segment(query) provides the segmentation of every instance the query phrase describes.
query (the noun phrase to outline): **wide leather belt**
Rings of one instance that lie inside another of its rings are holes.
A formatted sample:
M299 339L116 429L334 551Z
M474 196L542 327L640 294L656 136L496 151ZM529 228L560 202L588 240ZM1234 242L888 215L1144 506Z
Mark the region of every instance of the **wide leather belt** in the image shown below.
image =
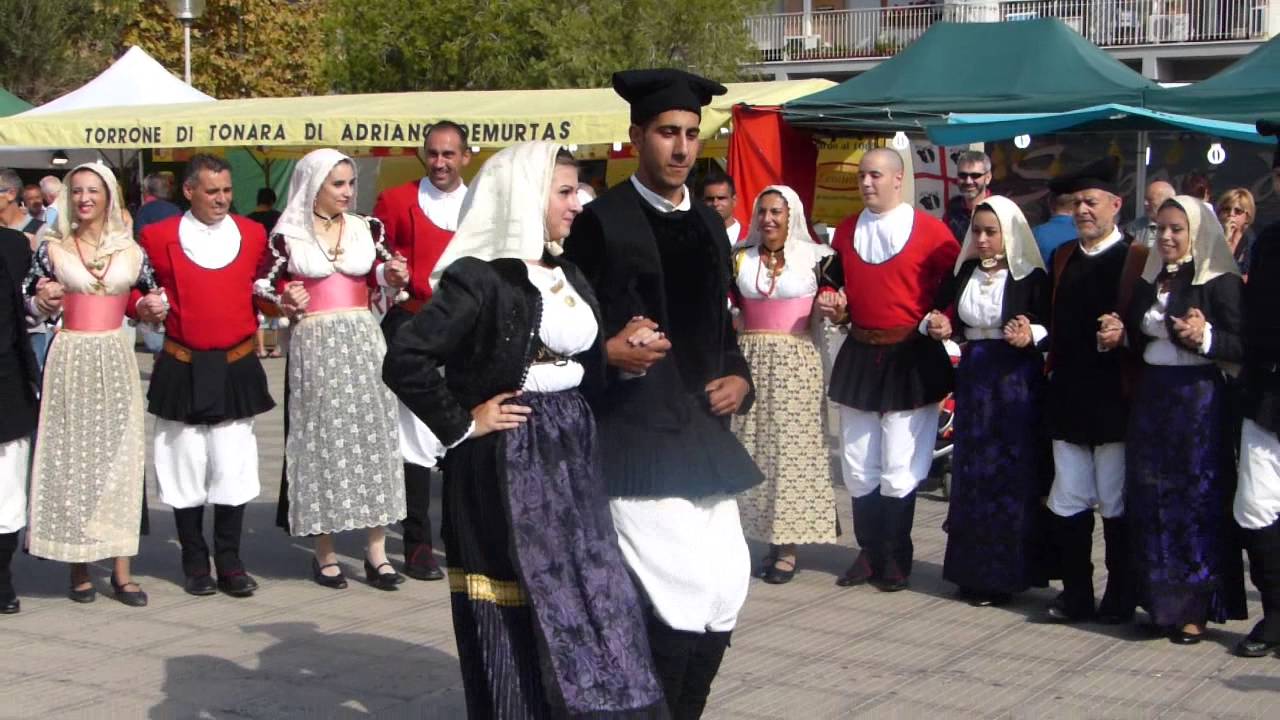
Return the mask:
M890 345L900 343L911 337L918 329L914 326L905 326L882 329L866 329L851 324L849 328L849 335L857 342L870 345Z
M226 363L234 363L255 351L255 340L251 337L234 346L226 351ZM191 364L194 351L174 341L166 339L163 344L163 350L180 362Z

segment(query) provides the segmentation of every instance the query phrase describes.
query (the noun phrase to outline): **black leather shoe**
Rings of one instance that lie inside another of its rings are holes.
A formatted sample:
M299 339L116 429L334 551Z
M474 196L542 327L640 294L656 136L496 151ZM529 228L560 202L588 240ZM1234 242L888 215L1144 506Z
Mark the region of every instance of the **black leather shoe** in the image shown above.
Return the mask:
M836 584L841 587L850 587L865 584L875 577L869 554L863 549L859 554L852 565L847 569L843 575L836 580Z
M763 579L768 575L770 570L774 565L777 559L776 546L771 545L770 550L761 560L760 564L752 573L753 577Z
M422 544L415 547L407 554L404 569L404 574L417 580L430 581L440 580L444 578L444 573L439 567L434 557L432 546L427 544Z
M0 614L15 614L20 612L20 602L15 592L8 591L0 594Z
M1009 604L1012 600L1012 595L1008 593L990 593L986 594L978 594L971 597L969 604L974 607L999 607Z
M1253 658L1262 657L1271 654L1280 649L1280 642L1267 642L1255 640L1245 637L1233 648L1233 653L1240 657Z
M242 570L235 570L227 573L218 573L217 588L223 592L234 597L250 597L258 587L254 579Z
M123 584L118 584L113 574L110 580L115 598L124 605L132 607L145 607L148 603L148 596L135 581ZM137 590L128 590L129 586L133 586Z
M195 596L207 596L216 594L217 590L217 586L213 578L207 573L195 575L185 577L183 589L187 594Z
M793 578L796 572L796 564L794 559L789 561L785 559L780 559L768 568L763 580L769 584L785 584L790 582ZM778 561L791 565L790 569L782 569L777 566Z
M1069 611L1061 604L1055 603L1049 607L1044 616L1041 617L1041 622L1066 624L1070 624L1086 622L1093 620L1095 616L1093 613L1073 613Z
M93 602L96 598L96 589L91 585L86 589L77 590L73 585L68 591L68 598L73 601L78 603L85 604Z
M386 591L396 591L401 581L400 576L389 562L384 562L375 567L366 557L364 565L368 584L375 588ZM387 568L388 572L380 572L382 568Z
M335 589L346 589L348 586L345 576L344 576L338 563L333 563L322 565L313 556L312 561L313 580L318 584L324 587ZM327 575L323 573L323 570L332 567L339 569L337 575Z
M1180 629L1172 632L1169 637L1170 642L1177 645L1192 645L1199 644L1202 640L1203 633L1192 634Z

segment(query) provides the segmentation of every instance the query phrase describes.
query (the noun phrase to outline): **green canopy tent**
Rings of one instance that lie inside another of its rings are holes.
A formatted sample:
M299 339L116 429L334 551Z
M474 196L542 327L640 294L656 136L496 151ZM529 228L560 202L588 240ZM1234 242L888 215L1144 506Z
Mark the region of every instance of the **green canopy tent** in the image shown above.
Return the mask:
M1035 113L1060 112L1109 103L1142 106L1143 92L1158 86L1104 52L1057 19L1049 18L1017 22L936 24L902 52L865 73L832 88L793 100L784 105L784 117L791 125L816 129L879 131L912 130L944 122L949 113Z
M32 108L33 106L2 88L0 88L0 117L2 117L16 114Z
M1193 115L1215 119L1252 124L1260 117L1280 118L1280 36L1277 36L1215 75L1198 83L1176 88L1155 88L1146 92L1146 107L1164 112Z

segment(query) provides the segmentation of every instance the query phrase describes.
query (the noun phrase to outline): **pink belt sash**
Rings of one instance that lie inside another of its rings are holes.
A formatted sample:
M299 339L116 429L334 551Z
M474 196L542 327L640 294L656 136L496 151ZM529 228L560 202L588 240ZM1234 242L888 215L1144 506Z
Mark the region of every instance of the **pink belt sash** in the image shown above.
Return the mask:
M69 293L63 297L63 327L68 330L87 332L103 332L117 330L122 327L125 310L130 294L104 295Z
M354 277L336 272L324 278L303 278L303 284L310 297L306 312L312 313L355 308L368 309L369 290L363 277Z
M814 300L813 296L791 298L767 299L742 298L742 309L744 326L747 331L764 331L797 334L806 331Z

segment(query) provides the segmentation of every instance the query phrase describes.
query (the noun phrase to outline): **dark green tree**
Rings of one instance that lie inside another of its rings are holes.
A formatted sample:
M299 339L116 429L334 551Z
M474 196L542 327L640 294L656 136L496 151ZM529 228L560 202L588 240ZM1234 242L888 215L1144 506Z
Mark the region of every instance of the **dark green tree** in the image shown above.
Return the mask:
M78 87L98 74L108 65L120 49L119 42L122 30L138 9L139 0L0 0L0 86L34 104L43 103Z

